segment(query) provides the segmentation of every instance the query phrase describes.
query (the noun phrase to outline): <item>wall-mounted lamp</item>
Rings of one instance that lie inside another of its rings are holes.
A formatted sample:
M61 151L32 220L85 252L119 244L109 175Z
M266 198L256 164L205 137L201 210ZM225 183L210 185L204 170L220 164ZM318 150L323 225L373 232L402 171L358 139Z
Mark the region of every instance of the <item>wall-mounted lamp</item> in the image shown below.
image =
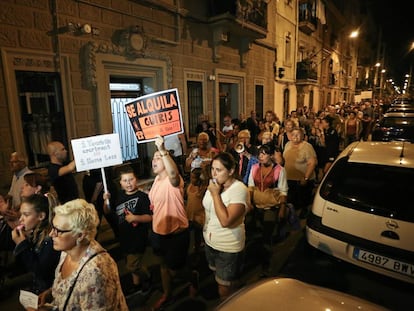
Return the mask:
M62 26L58 28L54 31L50 31L49 30L48 35L71 33L75 35L82 35L86 34L99 35L99 29L97 28L92 27L91 25L87 23L83 24L77 23L68 22L65 26Z
M215 81L216 80L216 76L214 75L209 75L208 80L211 81Z
M285 69L281 67L279 67L278 70L278 76L279 78L283 78L285 74Z
M79 31L83 34L90 34L92 32L92 28L90 24L84 24L79 26Z

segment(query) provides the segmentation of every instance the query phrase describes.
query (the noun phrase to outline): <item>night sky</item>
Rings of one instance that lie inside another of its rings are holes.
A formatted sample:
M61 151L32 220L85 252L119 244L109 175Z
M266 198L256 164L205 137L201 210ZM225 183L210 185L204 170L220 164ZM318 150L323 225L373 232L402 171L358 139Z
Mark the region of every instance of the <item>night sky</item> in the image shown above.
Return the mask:
M411 63L414 63L414 50L410 51L411 42L414 42L414 26L413 28L414 15L413 11L409 8L410 1L398 0L391 1L381 0L362 0L367 2L377 23L381 26L383 41L385 44L385 62L387 67L388 77L395 80L397 85L401 85L404 75L409 72Z

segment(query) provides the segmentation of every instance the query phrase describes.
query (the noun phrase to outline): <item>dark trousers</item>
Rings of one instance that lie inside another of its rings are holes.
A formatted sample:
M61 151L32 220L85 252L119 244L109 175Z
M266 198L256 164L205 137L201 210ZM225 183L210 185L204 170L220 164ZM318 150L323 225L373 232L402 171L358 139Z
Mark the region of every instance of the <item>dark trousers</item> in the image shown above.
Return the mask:
M300 185L300 181L294 180L288 180L288 185L289 189L287 202L293 204L295 209L305 209L312 203L313 197L314 181L312 180L307 181L306 185Z

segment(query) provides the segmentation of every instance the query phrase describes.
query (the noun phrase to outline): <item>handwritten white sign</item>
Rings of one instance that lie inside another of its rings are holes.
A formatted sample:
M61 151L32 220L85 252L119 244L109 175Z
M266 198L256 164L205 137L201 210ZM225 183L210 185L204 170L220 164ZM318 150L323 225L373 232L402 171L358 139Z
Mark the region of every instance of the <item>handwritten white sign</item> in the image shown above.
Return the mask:
M371 91L362 91L361 93L361 97L362 101L364 99L372 99L373 96L373 92Z
M119 136L116 132L115 134L110 134L100 135L77 139L73 139L71 142L76 165L76 169L78 172L82 171L95 169L122 164L122 157L119 138Z
M20 294L19 299L20 303L22 304L25 309L30 308L37 309L38 307L38 295L35 294L31 292L23 290L20 290Z

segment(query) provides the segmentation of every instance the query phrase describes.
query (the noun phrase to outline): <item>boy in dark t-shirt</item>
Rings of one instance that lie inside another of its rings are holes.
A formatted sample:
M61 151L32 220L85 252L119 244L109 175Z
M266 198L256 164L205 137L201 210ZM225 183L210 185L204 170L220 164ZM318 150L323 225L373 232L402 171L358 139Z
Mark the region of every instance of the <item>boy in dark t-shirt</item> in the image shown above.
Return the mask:
M147 243L149 226L152 220L152 212L150 209L150 202L147 194L138 189L138 180L132 168L128 166L120 170L120 181L121 191L112 198L109 207L106 200L111 197L110 193L104 193L104 213L114 213L117 219L119 232L119 240L122 251L126 257L126 269L131 272L133 284L131 288L127 289L125 294L132 294L138 292L145 293L150 290L150 275L147 269L143 263L143 259Z

